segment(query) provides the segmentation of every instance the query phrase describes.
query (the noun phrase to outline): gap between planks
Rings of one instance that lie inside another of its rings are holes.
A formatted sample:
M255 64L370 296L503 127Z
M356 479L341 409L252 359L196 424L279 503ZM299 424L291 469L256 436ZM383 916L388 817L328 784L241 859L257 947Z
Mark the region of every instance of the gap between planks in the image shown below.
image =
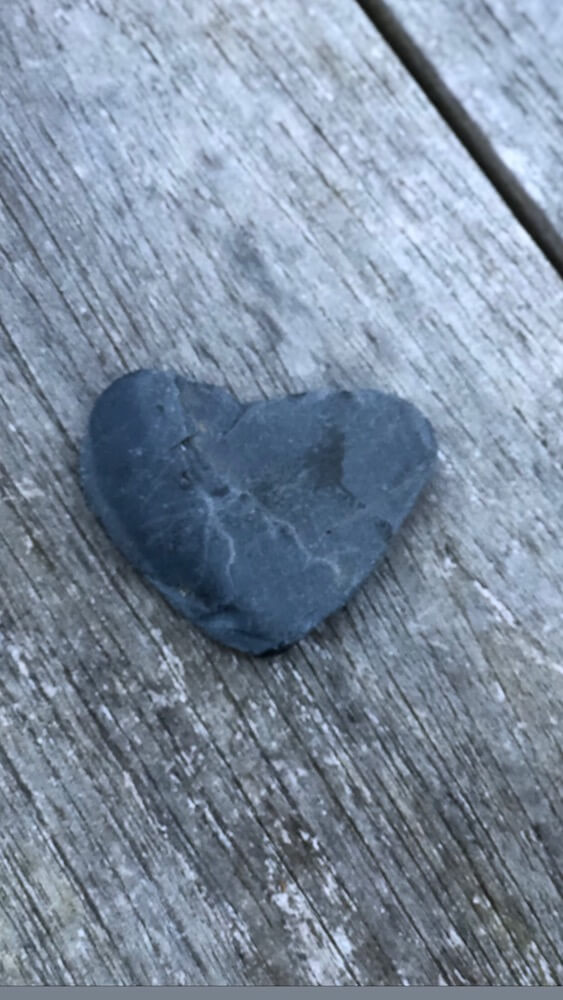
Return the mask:
M355 0L391 49L418 84L424 93L479 167L487 177L512 213L525 229L560 276L563 277L563 239L542 208L530 195L516 176L498 154L482 129L447 85L435 67L383 0Z

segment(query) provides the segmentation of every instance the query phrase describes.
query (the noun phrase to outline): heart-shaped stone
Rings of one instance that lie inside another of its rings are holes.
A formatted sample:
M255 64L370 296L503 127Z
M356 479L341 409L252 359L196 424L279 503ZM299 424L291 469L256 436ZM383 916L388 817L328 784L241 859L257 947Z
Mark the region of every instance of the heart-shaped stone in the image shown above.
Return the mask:
M81 454L81 479L88 502L121 552L159 589L172 606L214 638L231 647L256 654L282 649L299 639L345 603L377 563L429 478L437 449L431 425L411 403L377 391L314 391L265 402L240 404L224 389L190 381L174 372L141 370L125 376L112 383L95 402Z

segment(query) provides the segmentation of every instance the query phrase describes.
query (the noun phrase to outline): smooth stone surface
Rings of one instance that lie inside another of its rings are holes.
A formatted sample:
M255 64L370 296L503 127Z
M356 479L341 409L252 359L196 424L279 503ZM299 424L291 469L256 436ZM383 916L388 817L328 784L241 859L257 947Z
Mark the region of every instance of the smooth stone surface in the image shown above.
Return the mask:
M176 609L216 640L254 655L283 648L304 636L332 612L342 606L375 566L429 478L436 454L435 436L427 419L409 402L374 390L348 391L320 390L265 402L239 403L222 388L192 382L171 371L137 371L117 380L96 400L81 451L81 478L87 500L118 549L155 585Z

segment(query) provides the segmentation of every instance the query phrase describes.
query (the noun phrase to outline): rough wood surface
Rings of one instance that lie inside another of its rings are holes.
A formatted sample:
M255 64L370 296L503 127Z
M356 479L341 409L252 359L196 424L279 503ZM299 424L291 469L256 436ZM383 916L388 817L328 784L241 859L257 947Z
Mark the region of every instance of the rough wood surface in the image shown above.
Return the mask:
M563 236L563 5L558 0L433 0L385 0L418 46L433 63L446 85L485 134L498 154L528 194L545 213L559 234Z
M202 2L8 0L2 5L1 60L1 465L2 664L0 675L0 979L5 984L363 983L554 983L563 981L561 738L563 691L561 514L562 290L556 276L358 9L343 0ZM432 418L441 442L440 473L383 566L350 605L304 643L268 661L225 652L190 628L120 559L86 508L77 483L77 447L95 394L126 369L159 363L229 387L244 399L324 384L383 386L410 397Z

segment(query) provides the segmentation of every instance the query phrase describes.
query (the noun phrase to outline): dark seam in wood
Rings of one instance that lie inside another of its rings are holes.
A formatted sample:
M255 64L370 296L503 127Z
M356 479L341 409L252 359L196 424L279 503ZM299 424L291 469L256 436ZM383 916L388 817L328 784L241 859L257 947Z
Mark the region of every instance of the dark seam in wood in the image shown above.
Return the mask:
M394 15L383 0L355 0L419 86L444 120L494 187L507 206L561 277L563 277L563 240L543 210L527 192L518 179L503 161L482 129L452 92L429 59Z

